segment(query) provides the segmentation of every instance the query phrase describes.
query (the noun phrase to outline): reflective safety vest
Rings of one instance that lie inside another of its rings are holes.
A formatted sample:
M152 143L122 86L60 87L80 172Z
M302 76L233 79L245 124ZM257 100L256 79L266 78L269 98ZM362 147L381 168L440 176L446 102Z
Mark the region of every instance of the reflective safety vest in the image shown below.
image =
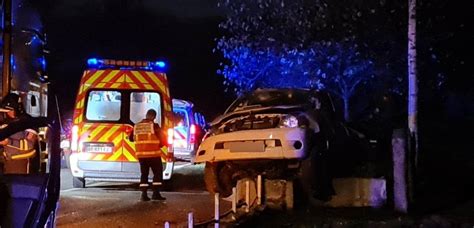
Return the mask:
M12 135L8 138L8 144L4 146L4 156L7 157L7 161L5 163L5 173L16 174L28 174L30 166L30 158L33 158L36 154L35 141L31 141L25 138L29 132L35 134L37 132L30 130L19 132Z
M157 133L154 128L154 122L150 121L143 121L136 124L134 128L135 151L137 158L146 158L159 157L164 156L161 150L161 144Z
M13 160L26 159L28 159L34 157L36 153L36 151L34 147L34 142L32 142L23 137L27 136L26 135L26 132L19 132L9 137L9 144L5 146L5 150L4 153L8 153L10 158Z

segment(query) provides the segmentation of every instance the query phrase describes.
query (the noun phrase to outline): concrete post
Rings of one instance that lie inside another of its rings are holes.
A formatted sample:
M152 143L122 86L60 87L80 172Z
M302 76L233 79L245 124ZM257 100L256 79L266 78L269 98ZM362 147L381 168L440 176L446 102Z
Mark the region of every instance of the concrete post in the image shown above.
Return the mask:
M395 211L404 213L408 213L408 179L407 154L407 150L406 135L404 129L397 129L393 131L392 142L393 169L393 187L394 207Z

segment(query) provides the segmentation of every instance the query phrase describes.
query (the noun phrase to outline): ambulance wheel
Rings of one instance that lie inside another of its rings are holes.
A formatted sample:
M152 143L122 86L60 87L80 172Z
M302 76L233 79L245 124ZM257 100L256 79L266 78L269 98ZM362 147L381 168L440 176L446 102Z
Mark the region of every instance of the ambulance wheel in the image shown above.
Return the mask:
M70 153L66 153L68 154L65 154L66 165L67 167L66 168L70 169L71 165L70 167Z
M85 179L83 178L73 177L73 187L76 188L85 188Z

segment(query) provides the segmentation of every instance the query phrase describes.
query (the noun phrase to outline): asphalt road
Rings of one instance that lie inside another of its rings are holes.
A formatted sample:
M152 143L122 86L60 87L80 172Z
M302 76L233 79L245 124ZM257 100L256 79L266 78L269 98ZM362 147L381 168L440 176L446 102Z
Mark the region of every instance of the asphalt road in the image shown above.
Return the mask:
M208 221L212 219L214 215L214 201L212 196L204 190L202 175L203 166L198 166L190 165L177 168L174 174L172 182L168 183L168 190L162 193L168 199L163 202L159 201L141 202L139 200L140 195L137 184L97 182L88 182L85 189L72 188L72 177L68 169L63 169L61 175L62 184L59 211L57 218L57 227L64 227L163 227L165 222L169 222L172 227L181 227L187 225L187 217L189 212L193 212L194 218L196 224ZM221 200L220 205L221 214L231 209L230 202Z

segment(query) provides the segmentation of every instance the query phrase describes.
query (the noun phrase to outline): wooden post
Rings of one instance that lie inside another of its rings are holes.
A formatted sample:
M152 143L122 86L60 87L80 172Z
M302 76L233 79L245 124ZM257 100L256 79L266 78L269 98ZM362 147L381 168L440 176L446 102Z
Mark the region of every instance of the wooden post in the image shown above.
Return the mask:
M408 213L408 181L407 174L408 176L407 158L407 154L406 135L404 129L398 129L394 130L392 138L392 145L393 167L393 199L394 207L395 211L403 213Z

